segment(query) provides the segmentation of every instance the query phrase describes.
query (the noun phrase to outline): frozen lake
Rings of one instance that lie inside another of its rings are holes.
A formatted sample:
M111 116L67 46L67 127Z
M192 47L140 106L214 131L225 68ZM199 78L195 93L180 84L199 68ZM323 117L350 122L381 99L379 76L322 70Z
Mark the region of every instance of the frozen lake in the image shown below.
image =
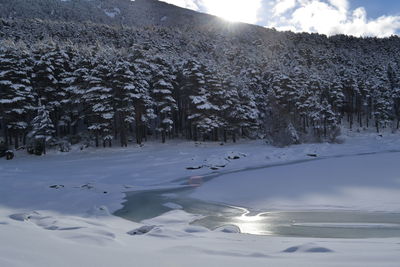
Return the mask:
M192 224L206 227L212 230L228 225L235 225L242 233L262 235L331 238L381 238L400 237L400 213L390 210L390 205L385 205L389 210L380 210L358 209L357 203L375 208L384 203L391 203L394 207L400 200L400 196L393 191L399 187L398 180L392 178L400 171L396 163L400 154L392 152L372 155L359 155L348 157L339 157L300 162L294 162L281 165L222 174L214 174L203 177L189 177L180 188L128 193L124 208L116 212L116 215L138 222L156 217L175 209L180 209L192 214L202 215L202 219L194 220ZM305 194L298 202L284 199ZM331 193L340 190L351 193L342 196ZM297 203L280 210L278 204ZM384 195L375 195L369 188L378 188L377 192ZM348 201L348 206L342 206L341 197ZM327 192L322 196L315 197L314 192ZM241 207L240 203L250 203L247 208ZM384 168L385 178L379 175ZM346 174L351 175L352 179L347 181ZM242 187L234 185L242 183ZM365 197L371 201L364 201Z
M244 208L215 203L210 203L190 198L189 194L196 189L182 189L162 190L133 193L128 195L124 208L116 212L117 215L130 220L138 222L156 217L174 209L182 209L189 213L202 215L203 218L193 221L192 224L206 227L212 230L229 225L233 225L239 228L241 233L260 235L335 238L381 238L400 237L400 213L345 211L330 210L320 211L277 211L253 213Z

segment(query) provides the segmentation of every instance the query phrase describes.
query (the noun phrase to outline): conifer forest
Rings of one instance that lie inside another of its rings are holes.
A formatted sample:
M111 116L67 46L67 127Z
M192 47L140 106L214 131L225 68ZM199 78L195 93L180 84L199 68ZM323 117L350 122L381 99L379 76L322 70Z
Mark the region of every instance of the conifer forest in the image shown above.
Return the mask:
M276 145L326 141L333 143L343 127L358 130L369 128L379 132L385 129L395 130L399 128L400 116L400 39L396 36L388 38L358 38L341 35L329 37L317 34L282 32L251 25L226 23L213 17L188 25L183 19L180 24L163 24L165 17L149 26L118 22L112 23L95 16L88 21L54 20L48 18L10 17L0 20L0 134L8 145L18 148L39 140L51 145L82 143L89 146L126 146L130 143L142 143L152 139L167 142L174 137L200 141L234 142L240 138L261 139Z

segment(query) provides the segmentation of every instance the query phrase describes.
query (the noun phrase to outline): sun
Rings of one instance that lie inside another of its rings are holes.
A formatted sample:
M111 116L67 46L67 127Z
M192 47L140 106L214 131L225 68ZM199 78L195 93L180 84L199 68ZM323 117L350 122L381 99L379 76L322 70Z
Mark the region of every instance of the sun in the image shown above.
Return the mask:
M258 21L258 13L260 9L261 5L261 0L203 0L202 2L207 10L208 13L215 15L227 20L236 22L255 23Z

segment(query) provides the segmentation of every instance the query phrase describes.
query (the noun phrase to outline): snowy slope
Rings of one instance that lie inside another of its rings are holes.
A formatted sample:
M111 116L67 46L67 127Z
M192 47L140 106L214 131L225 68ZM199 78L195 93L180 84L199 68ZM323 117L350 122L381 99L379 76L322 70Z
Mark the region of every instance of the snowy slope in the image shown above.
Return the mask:
M85 0L66 1L54 0L17 0L13 1L3 1L0 5L0 17L4 18L35 19L82 22L89 21L95 23L101 23L113 25L124 25L128 26L149 25L176 26L181 26L193 24L204 25L219 21L216 17L181 8L156 0L138 0L134 1L126 0L93 0L89 1Z
M140 266L220 266L224 265L241 266L247 264L253 266L286 266L290 265L303 266L345 266L397 266L400 259L398 238L360 240L253 236L242 234L215 232L202 227L188 224L199 216L180 210L175 210L142 223L156 226L146 235L131 235L127 233L143 225L109 215L121 206L125 191L175 187L183 180L195 175L203 175L216 171L226 174L208 182L195 190L194 196L206 200L221 201L255 209L275 208L324 209L358 209L388 211L399 211L398 153L386 151L400 150L400 141L397 135L386 135L382 138L372 134L348 137L345 145L320 144L275 148L259 142L245 142L235 145L220 146L212 143L197 144L184 142L164 145L148 144L141 148L76 151L66 154L52 152L45 158L28 156L22 153L13 161L0 161L0 266L131 266L136 263ZM300 160L313 160L305 163L234 173L242 169L288 163ZM380 153L375 155L353 155L373 152ZM215 170L210 170L223 163L225 167ZM187 167L202 167L197 170L187 170ZM355 171L345 172L349 166ZM292 176L297 173L303 173L301 177Z

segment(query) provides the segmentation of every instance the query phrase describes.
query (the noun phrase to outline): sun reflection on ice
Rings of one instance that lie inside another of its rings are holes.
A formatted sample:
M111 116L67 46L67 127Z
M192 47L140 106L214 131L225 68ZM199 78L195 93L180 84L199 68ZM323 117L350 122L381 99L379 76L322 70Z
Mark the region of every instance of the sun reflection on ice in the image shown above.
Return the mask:
M249 210L241 208L244 212L242 215L234 218L234 224L239 227L242 233L260 235L272 235L273 233L272 229L272 225L270 221L266 215L268 215L268 212L259 213L255 215L251 215L251 213Z

